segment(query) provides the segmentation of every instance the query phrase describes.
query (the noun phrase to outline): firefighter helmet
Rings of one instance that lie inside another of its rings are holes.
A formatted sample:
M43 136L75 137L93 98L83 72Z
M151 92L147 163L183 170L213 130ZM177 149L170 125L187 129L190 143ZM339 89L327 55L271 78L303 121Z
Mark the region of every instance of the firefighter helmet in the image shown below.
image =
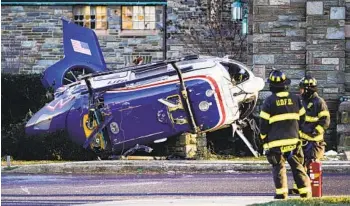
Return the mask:
M279 70L272 70L269 75L268 80L270 86L277 87L285 87L290 85L291 81L292 80L288 79L284 72L283 72Z
M317 80L313 77L311 75L307 75L301 79L299 85L300 88L306 88L313 87L317 87Z

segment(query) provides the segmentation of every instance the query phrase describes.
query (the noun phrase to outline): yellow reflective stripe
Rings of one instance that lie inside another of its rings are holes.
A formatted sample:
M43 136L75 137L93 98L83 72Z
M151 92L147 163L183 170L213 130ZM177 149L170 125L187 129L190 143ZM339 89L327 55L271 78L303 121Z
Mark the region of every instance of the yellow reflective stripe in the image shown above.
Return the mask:
M288 145L290 145L297 144L300 140L297 138L290 138L292 139L288 139L278 140L272 141L268 143L265 143L263 146L264 149L267 149L277 147Z
M304 134L300 129L299 131L298 134L299 132L299 137L300 137Z
M300 138L310 141L314 141L319 142L323 140L323 134L318 135L314 137L312 137L300 131L299 133L300 137Z
M260 134L260 137L262 140L266 138L267 135L265 134Z
M293 189L298 189L297 184L295 183L293 183Z
M323 111L322 110L319 114L318 112L318 116L319 118L323 117L327 116L325 117L330 117L330 115L329 111L325 111L327 110Z
M298 146L296 144L294 145L281 146L281 152L288 152L293 150Z
M314 117L306 115L305 117L305 121L308 122L316 122L320 119L318 117Z
M282 76L282 80L285 80L286 79L286 75L284 73Z
M276 194L283 194L288 193L288 188L278 188L280 189L276 189Z
M314 105L313 104L311 101L309 104L308 102L307 108L310 108Z
M320 125L318 125L314 128L321 134L323 134L325 132L324 128Z
M299 111L299 116L301 116L305 114L306 112L306 111L303 106Z
M269 120L270 118L270 114L267 113L263 111L260 112L260 117L264 119Z
M275 94L277 95L275 96L282 97L287 97L289 94L289 92L279 92Z
M299 194L303 194L310 193L311 192L311 188L309 187L303 187L305 188L300 188L298 189L299 193Z
M280 82L281 80L280 76L279 78L278 76L276 79L277 82Z
M297 113L287 113L285 114L276 115L271 117L270 116L269 122L270 124L278 121L291 120L299 120L299 114Z

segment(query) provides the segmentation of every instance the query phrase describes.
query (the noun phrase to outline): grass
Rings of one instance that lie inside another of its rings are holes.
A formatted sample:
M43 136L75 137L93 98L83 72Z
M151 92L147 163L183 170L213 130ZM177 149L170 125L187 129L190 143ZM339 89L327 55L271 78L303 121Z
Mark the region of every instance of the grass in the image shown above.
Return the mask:
M36 160L32 161L16 160L11 160L11 167L25 165L31 165L40 164L57 163L61 163L66 162L68 161L63 161L55 160L51 161L47 160ZM1 161L1 166L7 166L7 162L5 161Z
M316 198L304 199L296 198L285 200L273 201L266 203L258 204L254 204L251 206L319 206L323 205L332 206L341 206L350 205L350 196L335 196L333 197L326 197Z
M265 156L255 157L239 157L231 155L220 155L210 154L209 156L209 160L224 160L241 161L261 161L266 160L266 158Z

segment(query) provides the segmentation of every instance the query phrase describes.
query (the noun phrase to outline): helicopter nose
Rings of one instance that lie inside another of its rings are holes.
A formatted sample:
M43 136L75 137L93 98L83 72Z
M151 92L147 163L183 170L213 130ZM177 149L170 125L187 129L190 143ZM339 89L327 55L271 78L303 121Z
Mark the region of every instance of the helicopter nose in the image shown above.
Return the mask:
M46 133L52 133L61 130L65 130L66 128L65 120L68 113L68 111L55 116L54 116L46 114L41 114L35 115L30 119L26 125L25 131L27 135L36 135Z
M36 113L32 117L26 124L26 135L32 135L44 133L50 133L55 132L59 130L66 130L66 119L69 112L71 108L75 102L73 97L67 97L63 96L56 99L46 105Z

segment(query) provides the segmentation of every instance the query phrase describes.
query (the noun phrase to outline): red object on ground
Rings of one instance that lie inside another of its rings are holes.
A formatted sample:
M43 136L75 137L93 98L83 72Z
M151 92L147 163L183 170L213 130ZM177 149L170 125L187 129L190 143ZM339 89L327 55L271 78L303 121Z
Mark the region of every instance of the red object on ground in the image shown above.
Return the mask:
M315 161L310 164L310 177L311 183L312 197L322 197L322 166L321 162L320 162Z

